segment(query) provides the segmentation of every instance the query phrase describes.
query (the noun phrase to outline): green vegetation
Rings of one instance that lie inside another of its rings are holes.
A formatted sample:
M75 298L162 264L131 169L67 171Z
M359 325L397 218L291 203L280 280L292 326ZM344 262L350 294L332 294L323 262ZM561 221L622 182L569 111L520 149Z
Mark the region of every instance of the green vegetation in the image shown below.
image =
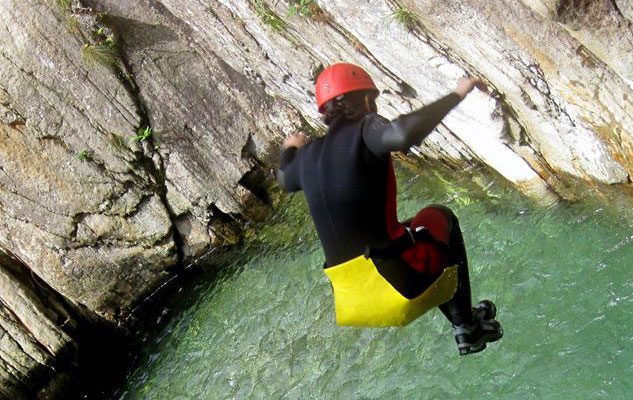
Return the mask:
M85 161L89 158L89 154L88 154L87 150L81 150L77 156L80 161Z
M404 25L407 29L411 31L415 29L419 25L418 17L415 13L404 7L405 6L398 5L394 11L391 16L394 20Z
M140 142L147 140L151 138L153 134L153 129L150 127L146 127L144 128L139 128L137 134L134 138L135 141Z
M75 15L72 15L67 18L66 22L68 30L69 33L76 34L80 35L79 22Z
M82 49L83 60L90 64L99 64L116 70L120 70L121 58L114 36L107 27L102 26L97 29L93 30L90 38L89 38L82 34L84 45Z
M273 11L271 10L269 6L265 4L264 0L251 0L251 4L263 23L268 26L275 31L280 33L286 31L288 27L287 23L282 19Z
M116 67L120 61L118 51L114 45L109 43L105 43L91 44L85 43L82 49L83 60L90 64L99 64L108 67Z
M127 143L126 142L124 138L120 135L115 134L111 134L109 142L116 150L123 151L128 149Z
M315 4L314 0L291 0L291 5L288 12L288 16L291 17L296 15L305 16L309 16L312 14L313 8L316 4Z
M315 0L289 0L290 6L287 15L289 17L298 16L310 18L312 20L318 22L326 22L331 21L331 17L321 8Z
M63 12L70 11L71 7L71 0L57 0L57 4L58 6Z

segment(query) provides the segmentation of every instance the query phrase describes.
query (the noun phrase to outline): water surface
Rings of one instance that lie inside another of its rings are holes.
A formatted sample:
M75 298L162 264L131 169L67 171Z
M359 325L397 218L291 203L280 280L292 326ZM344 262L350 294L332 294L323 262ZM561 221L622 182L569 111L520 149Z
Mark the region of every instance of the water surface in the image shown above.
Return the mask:
M115 395L117 399L487 399L633 399L633 268L633 230L630 218L617 205L594 201L546 206L534 204L495 178L460 178L457 174L424 172L418 177L400 165L398 169L400 218L409 216L426 203L443 203L454 209L460 219L469 254L474 300L491 297L499 307L498 318L505 328L505 337L480 354L459 357L449 325L436 309L404 328L366 329L335 326L330 286L321 269L323 257L302 196L285 196L270 220L248 239L248 243L219 274L200 274L167 304L164 322L147 338L142 356L123 388Z

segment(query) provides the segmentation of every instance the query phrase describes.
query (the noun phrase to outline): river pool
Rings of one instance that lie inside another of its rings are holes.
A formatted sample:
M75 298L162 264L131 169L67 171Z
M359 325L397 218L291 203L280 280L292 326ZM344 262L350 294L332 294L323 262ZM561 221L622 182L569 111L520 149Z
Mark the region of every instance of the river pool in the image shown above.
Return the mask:
M421 172L419 176L400 164L397 169L399 188L399 217L410 216L427 203L443 203L454 209L460 220L469 254L473 300L490 297L498 304L498 320L504 325L505 337L481 353L460 358L448 323L436 309L404 328L365 329L335 326L330 286L321 269L323 256L301 195L284 196L270 219L247 238L247 245L217 272L198 273L168 301L153 333L145 336L143 351L123 387L116 392L115 399L497 399L632 399L633 395L633 222L624 204L597 199L547 205L533 203L495 177L462 178L449 172Z

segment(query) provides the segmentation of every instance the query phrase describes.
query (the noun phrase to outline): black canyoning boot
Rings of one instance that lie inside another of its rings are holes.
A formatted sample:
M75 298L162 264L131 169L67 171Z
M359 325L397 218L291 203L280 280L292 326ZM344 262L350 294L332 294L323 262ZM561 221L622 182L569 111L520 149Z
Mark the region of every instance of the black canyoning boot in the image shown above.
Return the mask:
M498 321L492 320L482 321L477 319L473 325L462 324L464 325L457 325L453 327L456 341L460 355L465 355L480 352L486 348L486 343L499 340L503 335L503 330Z
M460 355L465 355L482 351L486 348L486 343L499 340L503 335L503 330L499 322L493 319L496 317L496 306L491 300L483 300L473 307L474 322L472 325L464 324L454 326L454 334Z
M496 306L491 300L486 300L481 301L472 308L474 317L479 320L488 320L495 319L497 311Z

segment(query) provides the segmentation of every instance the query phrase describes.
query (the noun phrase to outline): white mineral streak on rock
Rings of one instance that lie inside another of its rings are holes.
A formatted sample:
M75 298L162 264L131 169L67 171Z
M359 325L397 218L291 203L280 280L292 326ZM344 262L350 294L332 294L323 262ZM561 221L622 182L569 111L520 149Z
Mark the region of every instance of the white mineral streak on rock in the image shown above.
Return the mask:
M328 12L346 17L340 19L342 25L360 39L381 64L416 90L417 96L408 109L399 109L398 113L405 113L424 104L428 104L453 90L458 79L467 73L461 68L454 64L436 49L423 41L423 37L414 34L402 24L394 20L393 10L386 1L374 1L367 3L355 3L339 0L327 2ZM486 96L471 95L443 121L444 125L482 160L507 179L520 187L522 182L531 182L529 189L539 188L536 194L540 196L547 192L546 184L523 159L509 148L501 141L505 126L500 117L492 117L497 108L497 103ZM431 153L442 146L436 138L441 131L436 131L423 143L423 147L431 147Z
M609 131L607 140L602 140L603 132L598 137L596 128L610 120L611 107L620 120L623 145L628 147L631 140L631 114L626 112L630 107L629 102L620 100L630 95L630 90L614 72L602 66L587 67L576 53L579 43L555 22L546 19L521 4L509 5L500 0L467 4L432 0L410 4L424 25L438 40L489 80L505 97L505 101L515 110L533 148L544 157L550 167L569 175L611 183L627 183L629 170L620 162L626 158L614 139L618 138Z
M208 24L209 12L207 3L194 0L184 2L171 0L164 2L172 12L194 27L194 32L201 34L196 40L216 52L236 70L243 71L248 76L253 76L265 83L267 92L283 97L316 124L320 124L314 100L314 72L319 64L327 65L341 60L362 65L372 74L383 93L379 99L380 112L391 117L411 110L411 101L397 93L402 90L398 81L392 74L385 74L383 65L374 63L372 58L364 54L360 48L364 43L353 35L347 36L340 31L338 19L316 22L306 18L286 18L287 6L281 2L268 4L288 25L287 31L280 33L261 23L260 17L249 3L243 1L223 0L212 9L216 23ZM437 137L430 140L434 144L431 151L428 147L423 150L434 158L456 160L469 159L473 156L467 147L451 138ZM436 66L447 73L453 67L447 63ZM380 22L388 28L389 22L380 15ZM432 98L433 93L426 91L427 97ZM438 91L434 94L450 92L449 90Z
M446 125L486 163L507 179L530 194L541 197L548 193L547 185L526 162L523 158L518 155L504 143L503 133L504 125L500 119L495 120L491 118L476 118L480 116L491 116L496 107L493 100L488 99L486 94L473 94L459 105L464 113L456 113L447 118Z

